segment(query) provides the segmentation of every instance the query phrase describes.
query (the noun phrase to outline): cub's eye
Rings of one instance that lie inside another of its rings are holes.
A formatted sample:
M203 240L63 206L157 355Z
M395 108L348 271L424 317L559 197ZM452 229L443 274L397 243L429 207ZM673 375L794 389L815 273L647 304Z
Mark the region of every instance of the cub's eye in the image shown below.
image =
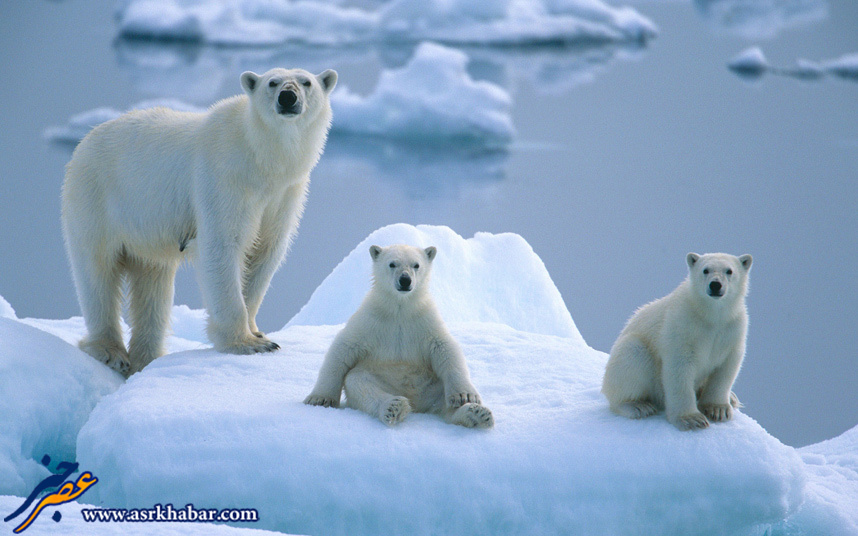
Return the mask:
M395 262L391 262L389 265L390 268L395 268L396 266Z
M708 275L709 273L709 269L704 269L703 272L704 275Z
M301 84L305 87L311 87L312 83L310 82L312 81L306 80Z
M732 269L727 269L726 274L728 275L732 275L733 272Z
M414 264L413 268L416 270L418 270L420 266L419 264Z
M268 85L272 88L277 87L279 84L279 82L275 80L271 80Z

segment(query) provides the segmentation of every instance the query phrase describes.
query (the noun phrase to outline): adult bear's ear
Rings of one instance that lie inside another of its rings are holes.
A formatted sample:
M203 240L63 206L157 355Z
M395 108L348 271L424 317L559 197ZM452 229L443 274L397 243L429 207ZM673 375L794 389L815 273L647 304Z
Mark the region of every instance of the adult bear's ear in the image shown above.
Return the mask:
M241 86L248 95L252 94L257 87L260 76L255 73L250 71L247 71L241 74L240 79Z
M739 260L745 270L750 270L752 263L753 260L751 255L750 254L746 254L739 257Z
M373 261L377 260L380 255L382 252L382 248L376 245L372 245L369 250L371 256L373 260Z
M424 250L426 255L429 260L430 261L431 261L435 258L437 251L438 250L434 247L429 247Z
M336 71L331 69L328 69L316 76L316 77L319 82L327 95L333 90L336 85L338 79L338 75Z
M689 268L692 268L696 263L699 259L700 255L692 252L687 254L686 260Z

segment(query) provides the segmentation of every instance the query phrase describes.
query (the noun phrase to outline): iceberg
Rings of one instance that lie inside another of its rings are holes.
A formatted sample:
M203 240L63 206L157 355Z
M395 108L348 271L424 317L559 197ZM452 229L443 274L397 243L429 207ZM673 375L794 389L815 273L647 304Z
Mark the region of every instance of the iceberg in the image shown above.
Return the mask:
M205 312L175 306L169 352L126 381L68 343L84 334L81 320L21 320L5 313L0 321L1 414L13 425L0 427L0 465L4 486L0 508L9 513L46 473L34 470L42 454L76 461L99 479L78 502L57 507L63 518L56 524L46 512L29 531L41 535L61 527L67 532L169 534L187 531L234 532L239 528L203 525L85 524L79 511L90 507L151 508L157 504L206 508L256 508L260 518L251 528L301 534L646 534L763 536L809 534L855 535L858 517L858 426L835 439L800 449L784 446L741 410L729 421L695 433L677 431L661 414L638 422L613 415L599 389L608 355L589 348L576 330L543 264L520 235L480 233L466 240L447 227L395 225L379 229L354 249L321 285L304 309L281 330L268 335L282 347L276 354L236 356L216 353L205 338ZM396 242L439 247L430 288L452 333L462 346L473 380L496 419L495 429L481 432L445 424L438 416L414 414L393 429L356 410L305 406L301 401L311 389L328 346L370 283L368 244Z
M463 52L432 43L424 43L419 46L406 66L401 69L386 70L382 72L376 88L367 98L351 93L346 86L331 95L331 106L334 114L333 131L372 137L383 137L401 140L452 140L472 144L504 146L512 140L514 131L510 114L511 98L505 90L489 82L472 80L466 70L468 58Z
M752 47L740 53L728 62L728 68L738 75L747 78L756 79L766 73L806 80L818 80L829 74L850 81L858 81L858 53L847 54L835 59L816 62L798 58L794 67L777 67L770 65L759 47Z
M828 14L828 5L826 0L695 0L695 4L703 17L719 30L749 39L766 39L773 38L782 31L802 26L825 19Z
M129 38L201 42L220 45L273 45L294 42L329 46L336 45L380 42L399 43L429 40L455 44L503 45L636 41L645 41L657 35L657 26L630 7L614 8L598 0L501 0L490 2L474 2L467 0L393 0L381 3L371 1L365 9L331 1L313 0L278 1L274 0L121 0L115 10L120 35Z

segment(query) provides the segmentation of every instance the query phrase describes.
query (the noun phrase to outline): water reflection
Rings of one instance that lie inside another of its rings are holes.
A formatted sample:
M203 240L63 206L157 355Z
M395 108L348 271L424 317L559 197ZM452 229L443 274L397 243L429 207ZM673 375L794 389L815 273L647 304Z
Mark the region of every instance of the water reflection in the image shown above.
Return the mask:
M505 179L505 171L509 153L505 150L489 150L476 146L446 144L442 146L429 144L403 143L391 140L334 134L329 139L321 165L330 170L325 174L343 177L367 176L382 183L402 190L409 199L437 198L457 198L464 189L487 188Z
M763 39L772 38L782 31L824 20L828 15L828 4L826 0L694 0L698 10L716 29L750 39Z

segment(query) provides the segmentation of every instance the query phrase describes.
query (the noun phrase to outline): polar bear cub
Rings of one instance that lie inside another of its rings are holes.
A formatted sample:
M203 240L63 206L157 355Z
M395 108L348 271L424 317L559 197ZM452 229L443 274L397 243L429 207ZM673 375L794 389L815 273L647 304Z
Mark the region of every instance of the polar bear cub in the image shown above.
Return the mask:
M686 261L689 269L688 278L667 296L643 306L631 317L612 348L604 377L602 391L608 399L612 412L631 418L644 418L664 408L668 420L680 430L707 428L710 421L717 422L731 420L733 408L740 404L731 390L744 356L748 321L745 302L752 259L750 255L705 254L688 253Z
M373 285L363 302L334 340L324 359L315 387L304 403L339 408L341 393L345 389L347 406L370 414L390 426L402 421L411 411L440 414L448 422L468 427L491 428L494 424L492 412L482 404L480 396L471 382L462 352L444 324L428 291L431 264L436 255L436 247L421 249L404 245L385 247L371 246L370 253L373 263Z
M239 77L245 94L222 100L204 113L190 113L161 108L133 111L95 128L80 142L67 166L62 199L62 223L67 251L88 333L79 347L123 374L135 373L163 353L163 342L171 311L175 273L180 263L188 258L197 260L200 286L208 313L208 336L219 351L240 354L273 351L279 347L261 333L254 320L274 272L283 260L299 222L307 195L310 173L323 151L331 121L329 98L338 74L330 69L316 76L304 70L277 68L260 75L247 71ZM119 323L123 276L130 286L130 321L132 333L128 351L124 345Z

